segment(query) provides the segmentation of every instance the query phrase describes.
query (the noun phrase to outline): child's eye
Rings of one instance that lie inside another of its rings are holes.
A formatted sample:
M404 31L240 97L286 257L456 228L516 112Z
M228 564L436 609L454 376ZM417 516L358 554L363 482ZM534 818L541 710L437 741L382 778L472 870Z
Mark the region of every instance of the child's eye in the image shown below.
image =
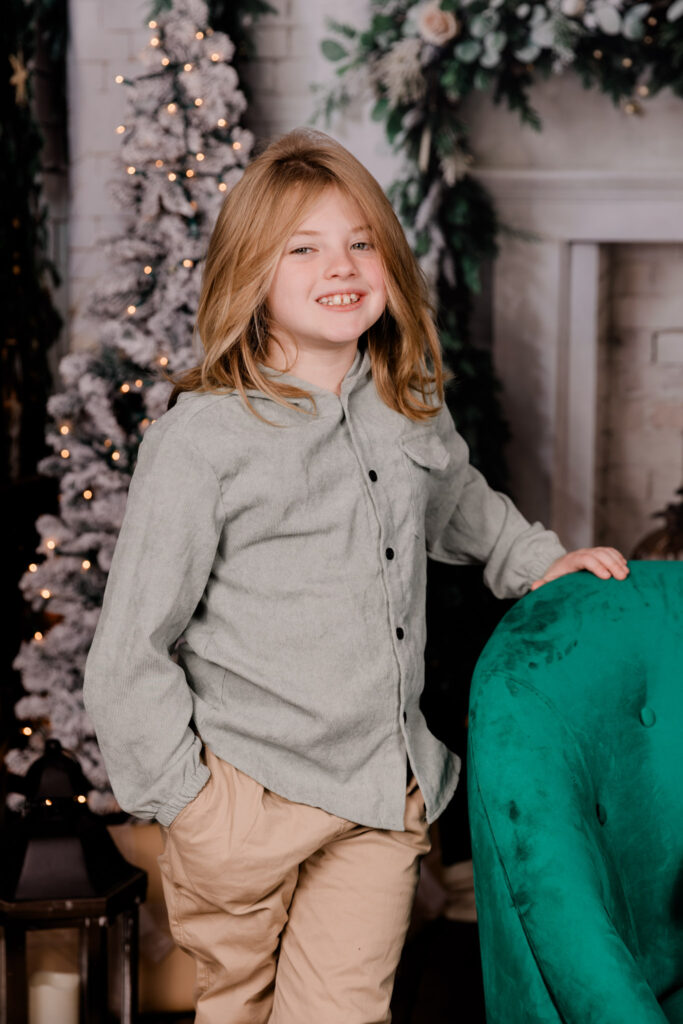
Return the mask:
M357 242L352 244L354 245L352 246L361 246L365 247L365 249L360 251L363 251L371 249L372 247L371 243L367 242Z
M302 253L312 251L312 247L306 246L301 246L291 250L292 254Z

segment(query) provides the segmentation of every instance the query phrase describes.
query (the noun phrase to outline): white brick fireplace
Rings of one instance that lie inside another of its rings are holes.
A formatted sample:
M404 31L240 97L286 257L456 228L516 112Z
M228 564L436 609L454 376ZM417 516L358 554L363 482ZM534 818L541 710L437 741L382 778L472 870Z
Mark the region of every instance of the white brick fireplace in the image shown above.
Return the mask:
M683 137L683 100L670 95L654 98L644 118L634 118L617 111L601 96L586 94L569 75L538 91L537 100L547 129L541 135L519 127L512 114L477 102L472 144L479 159L478 177L493 195L500 219L519 234L501 236L501 252L493 267L491 328L495 364L503 385L505 412L513 434L508 456L514 495L526 514L551 524L569 547L610 542L629 554L636 542L657 525L650 517L670 500L683 481Z

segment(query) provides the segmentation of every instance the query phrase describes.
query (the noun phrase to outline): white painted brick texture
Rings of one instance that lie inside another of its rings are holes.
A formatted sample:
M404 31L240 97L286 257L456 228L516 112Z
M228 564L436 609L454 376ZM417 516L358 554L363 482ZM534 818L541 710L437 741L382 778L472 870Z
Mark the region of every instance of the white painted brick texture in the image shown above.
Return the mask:
M658 526L652 514L665 507L683 481L683 333L677 347L673 333L667 346L657 346L657 332L663 329L670 332L683 331L683 246L670 244L640 244L611 246L610 324L601 369L600 397L603 427L599 468L597 521L599 542L620 545L627 554L644 535Z

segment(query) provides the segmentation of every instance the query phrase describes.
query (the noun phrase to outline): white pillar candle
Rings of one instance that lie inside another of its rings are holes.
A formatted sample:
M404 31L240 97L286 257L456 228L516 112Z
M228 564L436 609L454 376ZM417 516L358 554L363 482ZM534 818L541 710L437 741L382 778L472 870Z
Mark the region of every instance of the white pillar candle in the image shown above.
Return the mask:
M79 975L74 973L39 971L32 974L29 983L29 1024L79 1024Z

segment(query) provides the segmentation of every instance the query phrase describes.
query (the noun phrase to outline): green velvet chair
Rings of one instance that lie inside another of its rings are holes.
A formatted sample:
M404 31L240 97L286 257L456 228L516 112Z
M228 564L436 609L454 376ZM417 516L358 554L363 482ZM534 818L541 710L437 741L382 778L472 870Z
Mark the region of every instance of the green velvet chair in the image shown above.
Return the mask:
M683 1024L683 562L631 562L627 581L602 581L586 572L565 576L520 599L501 620L477 663L471 691L468 748L468 788L476 896L488 1024Z

